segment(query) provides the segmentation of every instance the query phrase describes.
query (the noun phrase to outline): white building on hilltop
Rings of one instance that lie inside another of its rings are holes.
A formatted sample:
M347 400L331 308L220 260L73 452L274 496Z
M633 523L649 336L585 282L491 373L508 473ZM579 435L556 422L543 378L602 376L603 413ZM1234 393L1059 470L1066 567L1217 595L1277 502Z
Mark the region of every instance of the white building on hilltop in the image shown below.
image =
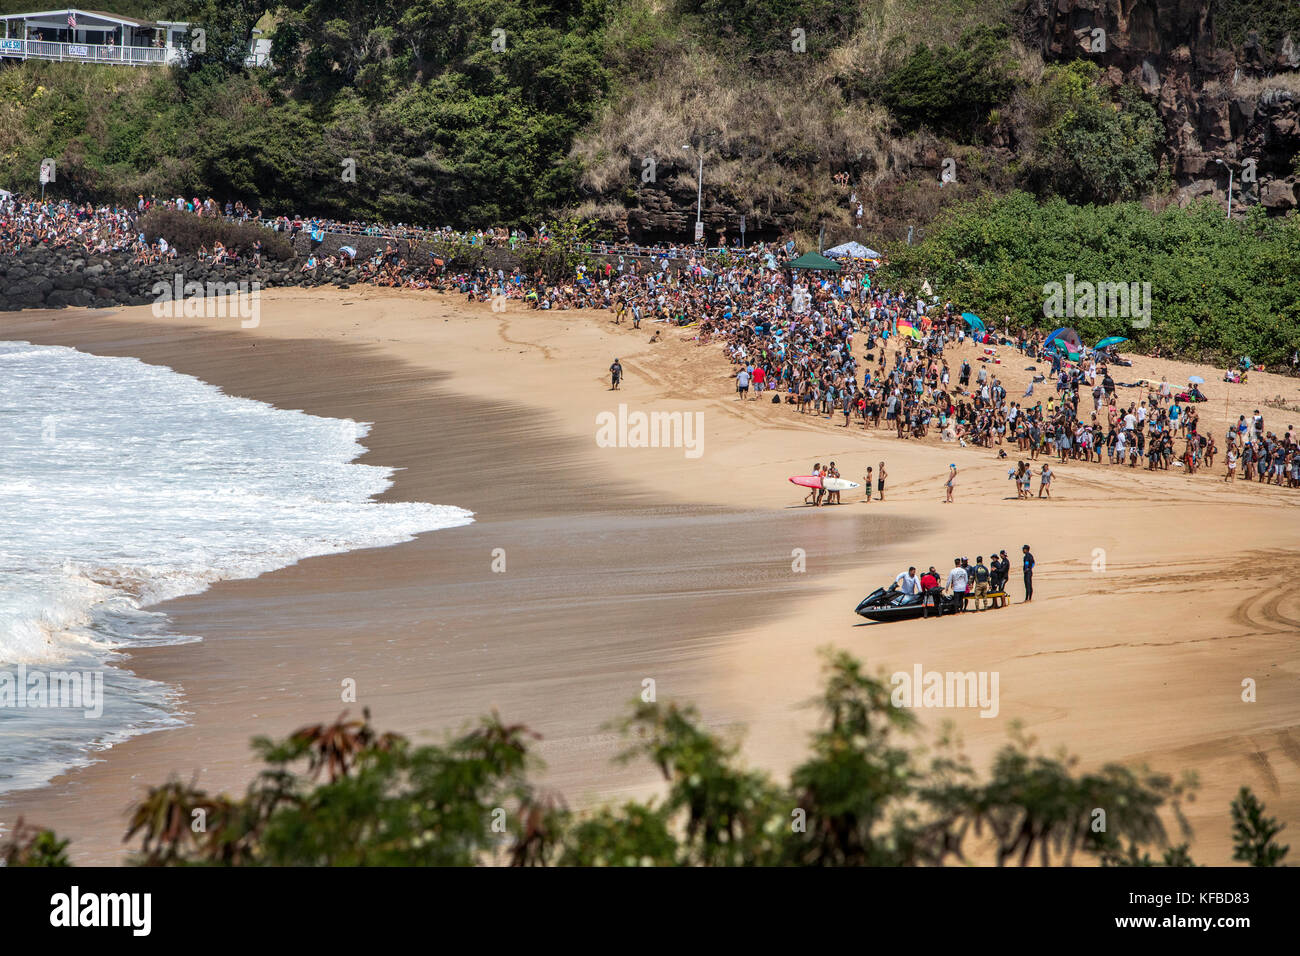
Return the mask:
M130 65L161 65L181 62L193 41L190 22L150 21L100 11L69 9L0 15L0 61L33 59ZM249 46L248 67L269 65L269 41L255 36Z

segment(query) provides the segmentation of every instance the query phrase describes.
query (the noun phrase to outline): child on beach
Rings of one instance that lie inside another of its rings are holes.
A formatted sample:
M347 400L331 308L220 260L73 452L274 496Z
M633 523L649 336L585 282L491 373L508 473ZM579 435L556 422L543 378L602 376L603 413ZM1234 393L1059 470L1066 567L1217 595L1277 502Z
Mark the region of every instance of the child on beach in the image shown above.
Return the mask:
M952 503L955 482L958 472L958 470L955 464L950 464L950 472L945 486L946 492L945 503Z
M868 503L872 500L872 476L873 470L871 466L868 466L864 478L865 502Z
M1044 463L1042 466L1040 476L1040 489L1038 497L1041 499L1045 495L1050 501L1051 497L1050 487L1053 474L1048 464Z

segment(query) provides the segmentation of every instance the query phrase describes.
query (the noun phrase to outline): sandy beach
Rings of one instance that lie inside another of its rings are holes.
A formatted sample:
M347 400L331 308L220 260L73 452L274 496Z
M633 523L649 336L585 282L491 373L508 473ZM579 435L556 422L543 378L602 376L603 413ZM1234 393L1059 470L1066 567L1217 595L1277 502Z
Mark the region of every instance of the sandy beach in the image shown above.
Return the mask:
M658 343L599 312L495 312L452 296L355 288L264 292L258 328L241 329L238 320L157 320L148 310L23 312L5 317L3 338L141 358L276 406L374 423L362 462L399 468L386 500L435 502L474 510L474 524L426 534L401 546L318 558L162 606L179 630L203 641L134 652L129 667L181 689L187 727L133 738L46 787L0 797L0 821L24 817L68 836L76 864L122 863L127 805L173 772L212 791L240 791L254 770L247 741L370 707L378 726L433 740L493 709L540 732L546 783L577 807L656 791L652 767L610 763L622 746L608 726L652 678L659 698L692 701L715 728L744 726L746 757L779 774L799 761L814 717L804 705L819 687L819 646L845 647L879 670L998 671L999 713L988 720L974 710L923 712L928 737L950 718L981 768L1019 720L1047 749L1066 747L1089 766L1115 761L1199 776L1191 851L1198 863L1230 863L1229 800L1246 784L1283 820L1300 827L1300 591L1291 579L1300 550L1300 493L1223 479L1223 465L1198 476L1070 462L1054 465L1053 501L1017 501L1004 461L987 449L906 440L758 401L738 402L722 351L667 328ZM1012 555L1011 606L1001 611L890 625L865 624L852 611L859 599L911 564L948 569L954 557L998 550ZM1300 418L1263 404L1273 396L1300 403L1297 380L1258 372L1247 385L1226 385L1210 367L1138 357L1116 380L1206 378L1202 421L1219 440L1229 421L1258 407L1273 430ZM677 448L600 447L596 417L626 410L700 413L699 455ZM853 481L883 459L891 476L884 503L847 491L842 507L807 509L786 478L830 459ZM1030 380L1023 356L1003 348L996 371L1014 399ZM1018 556L1024 542L1036 553L1035 601L1022 605ZM612 393L605 369L617 355L628 372L623 389ZM942 504L949 462L960 468L955 504ZM356 680L359 702L341 703L341 681ZM948 356L952 366L979 353L970 344ZM1242 701L1243 680L1256 682L1256 702Z

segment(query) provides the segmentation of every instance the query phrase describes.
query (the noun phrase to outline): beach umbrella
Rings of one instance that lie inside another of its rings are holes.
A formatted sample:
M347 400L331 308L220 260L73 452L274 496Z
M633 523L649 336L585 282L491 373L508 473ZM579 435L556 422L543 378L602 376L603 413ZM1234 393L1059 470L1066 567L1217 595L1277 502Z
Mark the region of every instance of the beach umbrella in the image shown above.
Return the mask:
M1126 337L1111 336L1105 338L1098 342L1094 348L1099 349L1105 348L1113 345L1117 345L1129 341Z
M978 331L984 331L985 327L981 319L975 313L967 311L962 313L962 317L971 328Z
M346 254L350 257L355 258L357 255L357 250L353 247L349 245L340 246L340 252Z
M1191 376L1188 380L1189 384L1203 384L1205 380L1200 376Z

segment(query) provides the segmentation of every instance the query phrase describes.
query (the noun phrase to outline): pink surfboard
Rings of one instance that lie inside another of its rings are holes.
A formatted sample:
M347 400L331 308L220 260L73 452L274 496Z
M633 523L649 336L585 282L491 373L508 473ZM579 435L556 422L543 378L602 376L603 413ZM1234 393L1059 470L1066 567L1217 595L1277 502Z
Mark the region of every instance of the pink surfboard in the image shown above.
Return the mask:
M859 487L859 484L842 478L831 478L823 479L818 476L795 476L788 478L790 482L799 486L811 488L824 488L828 490L843 491Z

